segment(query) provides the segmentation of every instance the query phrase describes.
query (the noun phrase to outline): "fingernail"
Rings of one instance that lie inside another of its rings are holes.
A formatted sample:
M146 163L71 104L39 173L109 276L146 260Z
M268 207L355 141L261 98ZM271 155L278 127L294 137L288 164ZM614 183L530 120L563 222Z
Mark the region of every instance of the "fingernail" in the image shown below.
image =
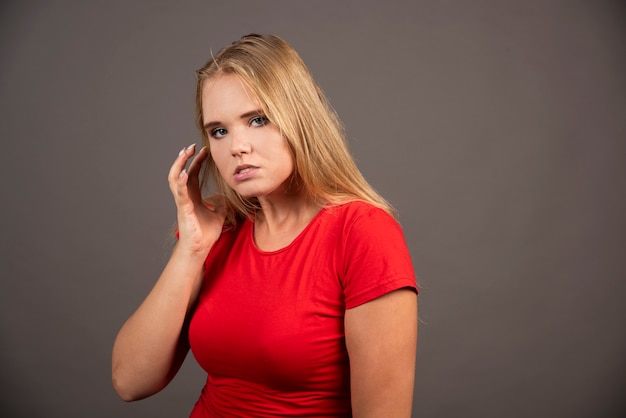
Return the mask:
M196 146L196 143L194 143L190 145L186 148L186 150L190 150Z
M179 177L179 178L183 178L186 174L186 169L183 169L180 174Z
M183 155L186 149L187 148L183 148L183 150L182 148L178 155L179 157Z

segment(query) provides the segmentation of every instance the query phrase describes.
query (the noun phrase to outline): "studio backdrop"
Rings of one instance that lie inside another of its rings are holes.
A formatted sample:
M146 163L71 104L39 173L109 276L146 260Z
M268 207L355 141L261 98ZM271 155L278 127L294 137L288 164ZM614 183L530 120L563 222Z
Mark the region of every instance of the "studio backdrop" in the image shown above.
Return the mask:
M205 381L191 354L176 379L161 393L137 403L123 403L111 386L111 349L117 331L152 287L168 257L175 209L165 178L178 149L201 139L194 125L195 70L223 46L249 32L278 34L297 49L343 121L352 152L368 181L395 206L409 246L420 285L420 324L413 416L425 418L620 417L626 415L626 334L624 330L626 279L626 17L623 2L603 0L337 1L4 1L0 7L0 211L0 415L4 417L187 417Z

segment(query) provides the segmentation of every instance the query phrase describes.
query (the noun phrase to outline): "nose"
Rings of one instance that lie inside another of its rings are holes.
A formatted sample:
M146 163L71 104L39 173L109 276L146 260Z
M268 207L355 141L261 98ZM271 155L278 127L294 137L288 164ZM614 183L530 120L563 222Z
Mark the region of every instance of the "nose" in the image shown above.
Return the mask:
M251 144L246 134L242 132L238 129L233 132L231 130L231 154L234 156L239 156L243 154L247 154L251 152Z

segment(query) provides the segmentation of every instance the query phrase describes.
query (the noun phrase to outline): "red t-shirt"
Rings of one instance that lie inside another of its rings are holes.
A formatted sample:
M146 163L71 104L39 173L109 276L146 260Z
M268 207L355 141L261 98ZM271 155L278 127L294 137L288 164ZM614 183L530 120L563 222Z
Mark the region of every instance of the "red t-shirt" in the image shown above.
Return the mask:
M384 211L362 202L353 202L344 205L325 207L289 246L276 251L264 252L256 247L253 238L253 222L245 221L234 231L224 232L207 257L205 279L189 329L191 349L197 361L208 373L206 383L190 417L351 416L349 363L344 334L344 311L401 288L416 288L416 282L409 254L400 225Z

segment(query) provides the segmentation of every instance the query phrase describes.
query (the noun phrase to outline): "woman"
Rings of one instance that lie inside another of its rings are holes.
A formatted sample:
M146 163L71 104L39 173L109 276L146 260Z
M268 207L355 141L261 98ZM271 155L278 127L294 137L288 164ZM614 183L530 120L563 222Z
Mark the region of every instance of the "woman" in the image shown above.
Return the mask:
M388 204L365 181L350 157L338 119L296 52L277 36L249 35L223 49L198 71L197 121L206 145L196 152L195 144L182 149L167 176L177 206L178 240L169 261L149 295L119 331L113 350L113 384L123 400L142 399L163 389L176 374L190 348L207 375L207 382L190 416L308 416L407 417L411 414L417 329L417 303L415 277L402 232ZM213 177L220 195L202 200L200 176Z

